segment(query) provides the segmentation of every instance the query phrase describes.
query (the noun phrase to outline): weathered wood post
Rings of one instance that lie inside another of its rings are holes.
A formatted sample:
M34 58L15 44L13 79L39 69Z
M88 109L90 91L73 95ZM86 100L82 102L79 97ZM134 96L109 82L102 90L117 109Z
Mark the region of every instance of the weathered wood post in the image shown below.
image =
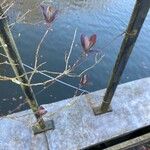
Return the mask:
M5 53L15 74L17 78L17 80L21 83L29 84L28 83L28 79L27 75L25 75L24 74L26 73L24 68L22 64L21 58L20 57L14 40L11 32L9 28L7 20L5 15L5 17L0 17L0 42L3 47ZM35 134L38 133L51 129L53 129L53 124L52 120L48 121L49 122L44 122L44 121L41 115L39 115L38 111L39 107L32 89L30 86L27 86L23 84L20 84L21 87L23 92L24 92L26 99L26 100L33 112L37 120L38 124L37 126L33 126L33 130ZM3 14L2 8L0 6L0 16L4 15Z
M101 106L94 108L93 110L96 115L110 111L110 104L112 100L112 98L118 85L123 72L128 61L129 57L131 53L135 43L140 31L144 21L147 15L148 11L150 7L150 0L137 0L131 17L128 27L126 31L124 39L121 46L120 51L117 58L108 86L103 100Z

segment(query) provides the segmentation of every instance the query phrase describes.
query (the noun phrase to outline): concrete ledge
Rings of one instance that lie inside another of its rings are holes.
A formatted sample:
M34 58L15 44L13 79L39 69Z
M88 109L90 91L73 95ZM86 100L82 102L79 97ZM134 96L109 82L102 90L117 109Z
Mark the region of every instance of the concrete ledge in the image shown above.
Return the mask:
M123 84L118 87L113 99L112 106L113 111L112 112L97 116L95 116L93 112L92 107L98 106L103 97L105 90L96 91L90 94L65 100L59 102L48 104L43 106L49 111L44 117L45 120L52 119L54 120L55 130L50 131L34 136L31 127L35 122L35 118L30 110L14 114L1 118L0 119L0 150L10 150L8 149L15 150L35 150L44 150L48 149L55 150L75 150L80 149L102 142L118 136L124 134L128 133L134 130L150 125L150 78L146 78Z

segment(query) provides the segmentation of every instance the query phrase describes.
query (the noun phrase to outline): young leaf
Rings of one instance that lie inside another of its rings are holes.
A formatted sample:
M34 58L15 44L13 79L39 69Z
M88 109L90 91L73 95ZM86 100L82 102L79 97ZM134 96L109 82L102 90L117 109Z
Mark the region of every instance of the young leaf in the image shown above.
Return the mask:
M87 76L88 75L83 75L80 80L80 85L82 86L86 85L88 81Z
M50 6L41 5L42 12L45 20L48 25L50 25L55 19L58 13L58 10L57 10Z
M41 105L38 109L37 113L40 117L41 116L47 113L47 110L42 106Z
M96 42L96 37L97 39L96 34L91 35L93 36L88 37L82 34L81 37L81 44L84 51L86 53L90 52L90 50L94 45Z

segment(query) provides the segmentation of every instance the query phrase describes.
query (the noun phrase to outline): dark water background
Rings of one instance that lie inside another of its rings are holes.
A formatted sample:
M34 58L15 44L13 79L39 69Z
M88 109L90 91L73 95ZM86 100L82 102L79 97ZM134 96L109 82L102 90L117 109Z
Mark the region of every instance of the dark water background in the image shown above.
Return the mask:
M69 51L75 28L78 28L73 52L71 56L71 60L75 60L79 55L81 51L80 36L83 33L90 35L96 33L98 38L95 47L96 48L100 49L104 47L114 38L125 30L129 21L135 2L135 0L65 0L59 1L57 0L50 4L52 5L60 10L57 20L54 23L52 27L53 31L49 33L42 45L40 52L41 57L39 62L47 62L42 69L46 69L59 72L63 71L65 65L64 58L65 51ZM42 20L42 17L40 9L36 9L26 17L24 23L18 23L11 29L12 31L23 62L31 66L33 65L35 52L37 45L42 37L46 30L46 27L43 22L37 25L32 25ZM122 83L150 76L150 13L149 13L136 43L133 51L120 83ZM103 49L103 53L105 56L100 64L99 64L93 69L88 72L92 85L84 88L90 91L93 91L105 88L106 86L116 58L123 38L123 36L121 36L105 49ZM0 114L5 114L14 109L24 100L23 94L18 86L12 83L4 81L6 82L0 82ZM61 100L73 96L75 90L58 83L56 83L39 94L36 95L38 102L41 104L49 103ZM23 1L19 0L16 7L10 11L10 23L12 22L14 15L18 13L22 14L40 2L36 0L31 1L27 0ZM65 78L62 80L78 87L79 79L69 78ZM40 75L35 77L35 82L47 79ZM8 67L1 66L0 70L3 74L7 73ZM43 88L42 87L34 88L35 93L37 93ZM92 60L90 60L82 67L85 68L89 66ZM23 109L27 107L22 107Z

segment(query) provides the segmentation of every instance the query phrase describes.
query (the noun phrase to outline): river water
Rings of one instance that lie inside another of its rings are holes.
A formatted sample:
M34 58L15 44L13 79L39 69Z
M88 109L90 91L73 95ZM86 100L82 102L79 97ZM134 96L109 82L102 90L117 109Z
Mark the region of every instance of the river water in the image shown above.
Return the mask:
M79 57L81 52L80 35L83 33L89 35L94 33L97 34L97 42L95 46L96 49L102 49L102 53L105 55L100 63L94 68L88 72L89 80L90 84L83 88L89 91L95 91L101 89L106 88L107 84L119 50L123 37L124 36L119 36L115 41L111 42L115 37L125 31L129 21L135 2L135 0L80 0L57 0L51 1L49 4L60 10L58 16L52 27L52 31L48 34L41 47L40 52L40 62L48 62L41 68L53 71L62 72L65 66L64 57L66 50L68 53L72 41L75 29L77 28L77 33L72 55L71 53L71 62ZM42 18L41 10L37 8L27 15L24 21L19 22L11 29L13 33L15 40L23 62L29 66L33 66L35 51L39 42L47 28ZM150 13L149 13L144 24L134 48L121 80L120 83L122 83L150 76ZM13 83L8 82L0 82L0 114L7 114L10 110L14 110L19 104L23 102L24 97L19 87ZM59 83L56 83L43 91L43 87L38 87L34 88L39 104L51 103L57 101L70 97L74 95L75 90ZM17 5L9 11L10 23L12 23L14 17L19 13L20 15L24 13L29 9L34 8L41 1L33 0L32 1L26 0L22 1L18 0ZM69 78L65 77L62 80L75 86L78 86L79 82L79 78ZM34 77L34 82L39 82L46 79L48 79L40 75ZM79 69L85 69L94 61L90 59ZM5 74L7 71L8 67L0 66L1 72ZM26 105L20 108L25 109ZM39 21L43 21L40 24Z

